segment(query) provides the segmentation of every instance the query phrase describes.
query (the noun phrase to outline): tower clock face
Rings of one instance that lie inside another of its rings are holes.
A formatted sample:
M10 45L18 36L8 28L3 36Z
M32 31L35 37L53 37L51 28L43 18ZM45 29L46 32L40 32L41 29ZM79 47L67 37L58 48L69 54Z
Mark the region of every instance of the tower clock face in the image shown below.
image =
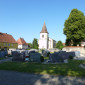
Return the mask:
M42 38L44 38L44 35L42 35Z

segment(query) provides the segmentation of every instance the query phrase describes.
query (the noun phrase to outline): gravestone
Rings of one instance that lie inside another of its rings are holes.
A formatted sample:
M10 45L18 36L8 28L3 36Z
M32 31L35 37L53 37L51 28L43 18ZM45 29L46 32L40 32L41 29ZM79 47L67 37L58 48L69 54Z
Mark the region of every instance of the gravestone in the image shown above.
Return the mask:
M75 52L67 52L67 55L68 59L70 55L71 56L75 57Z
M13 51L12 54L12 61L24 61L25 59L25 52L24 51L20 53L16 51Z
M50 54L50 61L54 63L59 62L64 62L64 60L68 59L68 57L66 51L58 51L60 52L55 52L52 54Z
M0 57L4 57L9 54L8 53L7 51L6 51L0 51Z
M80 51L75 51L75 57L79 57L80 55Z
M29 56L30 61L35 62L41 62L40 58L41 56L41 54L36 52L34 53L30 53L30 58Z
M44 57L48 57L48 54L51 52L47 50L42 50L42 56Z

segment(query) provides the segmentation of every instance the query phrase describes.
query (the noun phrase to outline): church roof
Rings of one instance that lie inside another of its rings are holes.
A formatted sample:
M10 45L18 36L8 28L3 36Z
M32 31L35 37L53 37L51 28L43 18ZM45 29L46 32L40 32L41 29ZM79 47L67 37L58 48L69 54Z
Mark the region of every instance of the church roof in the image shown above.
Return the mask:
M44 23L44 24L40 33L48 33L45 22Z

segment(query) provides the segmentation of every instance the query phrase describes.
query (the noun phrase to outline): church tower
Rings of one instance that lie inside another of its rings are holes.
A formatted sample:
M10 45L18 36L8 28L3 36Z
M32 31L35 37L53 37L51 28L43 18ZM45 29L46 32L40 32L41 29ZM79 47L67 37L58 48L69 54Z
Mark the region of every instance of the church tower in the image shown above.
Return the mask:
M40 38L38 44L39 42L39 49L48 49L48 46L49 34L47 30L45 22L44 23L44 24L40 33Z

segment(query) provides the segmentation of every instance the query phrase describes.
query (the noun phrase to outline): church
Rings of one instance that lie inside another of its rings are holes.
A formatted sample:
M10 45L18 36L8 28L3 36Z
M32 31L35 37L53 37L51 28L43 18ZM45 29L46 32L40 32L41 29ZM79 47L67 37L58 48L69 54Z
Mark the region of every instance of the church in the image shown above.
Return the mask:
M49 34L47 30L45 22L44 23L44 24L40 33L40 39L38 40L39 48L40 49L52 49L56 47L56 41L50 38L49 39Z

